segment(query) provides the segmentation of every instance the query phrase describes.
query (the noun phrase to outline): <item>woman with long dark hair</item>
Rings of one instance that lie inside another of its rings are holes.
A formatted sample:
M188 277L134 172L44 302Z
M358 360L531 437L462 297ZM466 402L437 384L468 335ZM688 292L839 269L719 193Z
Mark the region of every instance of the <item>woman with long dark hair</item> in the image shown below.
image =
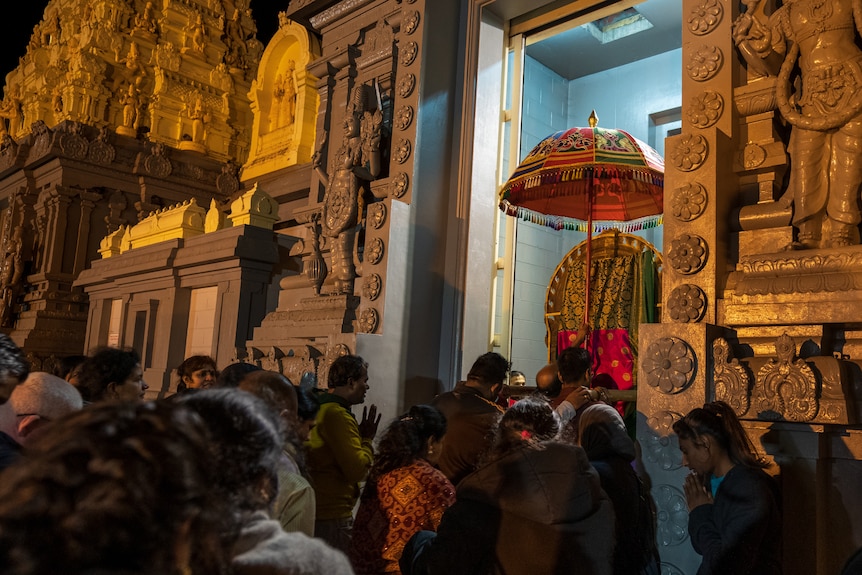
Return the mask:
M685 480L684 489L690 514L688 527L693 547L703 558L697 575L733 573L737 575L780 575L782 571L781 556L781 520L776 482L763 470L770 465L757 455L752 443L731 407L724 402L716 401L694 409L673 425L683 456L683 463L693 471Z
M417 405L391 423L379 443L360 502L354 524L350 555L357 575L384 573L400 573L398 562L405 544L419 530L435 531L445 510L455 501L455 491L450 481L435 466L441 451L441 446L446 429L446 419L439 410L429 405Z

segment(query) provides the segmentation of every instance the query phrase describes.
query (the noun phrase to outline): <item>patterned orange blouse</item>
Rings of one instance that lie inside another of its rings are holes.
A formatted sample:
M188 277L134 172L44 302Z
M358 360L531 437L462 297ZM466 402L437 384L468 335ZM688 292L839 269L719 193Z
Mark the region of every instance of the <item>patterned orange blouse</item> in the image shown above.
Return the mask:
M436 531L444 511L455 502L455 489L443 473L423 459L419 459L408 465L384 474L378 479L376 491L367 489L363 493L353 528L350 558L357 575L374 575L382 573L400 573L398 562L404 547L412 535L421 530Z

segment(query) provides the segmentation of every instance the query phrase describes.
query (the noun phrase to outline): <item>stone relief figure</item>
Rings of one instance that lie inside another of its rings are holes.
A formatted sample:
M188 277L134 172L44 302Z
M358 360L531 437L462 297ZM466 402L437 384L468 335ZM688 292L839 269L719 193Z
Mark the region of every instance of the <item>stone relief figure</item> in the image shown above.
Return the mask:
M325 187L321 227L324 235L335 239L331 246L331 270L335 280L336 294L352 294L355 275L353 253L357 228L361 222L364 205L363 194L363 183L375 179L380 173L380 151L382 111L378 108L372 111L368 110L364 84L353 88L343 124L343 138L340 146L332 158L330 173L323 172L320 150L316 151L312 161L315 169Z
M112 91L116 92L117 88L124 82L133 84L140 89L146 77L146 70L143 63L140 58L139 50L136 43L132 41L127 56L119 61L124 66L116 68L112 87Z
M23 275L23 227L19 225L14 228L11 236L7 242L4 250L2 276L0 276L0 310L0 327L12 327L12 309Z
M859 243L858 225L860 221L860 185L862 181L862 89L862 58L857 30L862 23L862 3L858 0L791 0L776 10L766 22L757 19L755 12L760 0L747 0L747 10L734 22L733 35L740 52L753 71L776 78L776 101L781 115L792 127L788 148L791 171L787 193L792 197L794 206L793 224L798 230L797 240L788 248L799 249L838 247Z
M186 47L184 51L189 49L202 54L206 45L206 30L203 21L202 14L198 12L193 21L190 17L188 24L185 29L186 35Z
M247 50L246 39L241 27L241 15L240 10L236 8L231 17L225 24L224 28L225 32L225 39L228 49L225 59L228 64L233 67L243 67L244 61Z
M153 10L154 10L152 2L148 1L145 5L143 11L135 15L134 20L134 29L141 30L153 34L157 34L157 25Z
M184 109L187 116L191 121L192 128L191 141L200 144L204 142L205 138L205 123L209 121L209 115L200 92L195 91L187 96Z
M134 84L129 84L127 92L121 100L123 107L123 127L136 132L141 124L139 120L141 100L139 91Z
M6 135L10 131L14 133L20 128L23 119L22 102L20 96L20 90L16 84L5 90L5 96L0 103L0 136Z

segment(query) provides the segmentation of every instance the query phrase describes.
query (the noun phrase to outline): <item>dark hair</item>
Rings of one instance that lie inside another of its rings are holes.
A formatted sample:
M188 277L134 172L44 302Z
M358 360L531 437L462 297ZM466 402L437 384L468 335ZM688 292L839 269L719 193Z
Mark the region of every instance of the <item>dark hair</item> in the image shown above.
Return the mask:
M185 392L189 389L184 380L186 376L190 377L194 372L207 367L212 366L213 370L218 372L218 367L215 359L207 355L194 355L185 359L176 370L179 380L177 386L177 393L181 393Z
M359 355L345 355L339 357L334 360L329 369L327 381L328 388L334 388L344 386L349 384L350 380L355 380L360 378L363 370L367 370L368 364Z
M320 409L320 404L317 398L312 391L301 387L296 387L297 397L297 416L300 421L307 421L313 419L315 419Z
M698 443L703 435L709 435L727 452L731 460L736 464L757 468L765 468L770 466L769 462L758 456L750 439L741 425L733 409L726 403L722 401L716 401L705 404L702 408L692 409L685 417L673 423L673 430L680 439L686 439Z
M82 365L80 370L78 388L85 402L95 402L104 399L109 384L114 383L119 384L126 380L131 374L135 367L141 363L140 357L137 351L131 348L101 347L95 350Z
M580 380L591 366L591 358L589 353L586 349L578 347L569 347L562 352L557 360L558 372L563 383L570 384Z
M446 417L435 407L423 404L411 407L409 411L391 423L380 440L376 451L373 464L369 473L369 483L375 482L381 476L396 469L408 465L423 455L429 438L439 440L446 434Z
M498 353L492 352L488 352L478 357L473 364L467 376L468 380L476 380L487 386L491 386L502 383L505 380L510 367L510 363Z
M49 573L76 575L92 572L172 573L176 569L175 540L189 524L193 545L192 572L207 575L228 572L229 557L220 534L229 530L230 520L222 499L209 486L218 471L208 453L209 438L202 420L188 410L166 402L121 403L96 404L52 422L53 430L28 443L28 456L5 471L0 486L0 571L6 575L38 575Z
M68 381L68 376L76 370L80 368L87 359L87 355L68 355L58 359L54 367L53 374Z
M275 412L262 400L247 392L236 389L205 389L193 394L184 395L177 402L197 412L207 425L211 438L211 454L220 472L211 479L215 488L227 499L231 500L238 509L252 511L265 508L269 505L277 490L276 465L284 443L281 420ZM261 480L268 480L262 489Z
M251 372L263 369L257 365L240 361L229 365L222 369L216 379L215 387L220 388L236 388L246 375Z
M26 360L22 351L12 340L8 335L0 332L0 378L16 378L19 382L23 382L29 374L30 370L29 362Z
M498 457L504 455L516 447L526 445L536 445L541 442L554 439L560 430L560 424L559 419L547 401L535 396L527 396L509 407L500 419L497 428L492 457Z

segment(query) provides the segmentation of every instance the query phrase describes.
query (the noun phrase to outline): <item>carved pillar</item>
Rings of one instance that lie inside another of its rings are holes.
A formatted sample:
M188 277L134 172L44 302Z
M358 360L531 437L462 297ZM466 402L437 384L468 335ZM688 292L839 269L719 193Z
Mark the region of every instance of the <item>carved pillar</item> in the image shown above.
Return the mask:
M87 266L89 260L88 255L88 245L90 236L91 222L91 214L97 203L102 197L100 193L83 190L79 192L81 209L77 235L77 241L74 264L72 272L74 278Z

